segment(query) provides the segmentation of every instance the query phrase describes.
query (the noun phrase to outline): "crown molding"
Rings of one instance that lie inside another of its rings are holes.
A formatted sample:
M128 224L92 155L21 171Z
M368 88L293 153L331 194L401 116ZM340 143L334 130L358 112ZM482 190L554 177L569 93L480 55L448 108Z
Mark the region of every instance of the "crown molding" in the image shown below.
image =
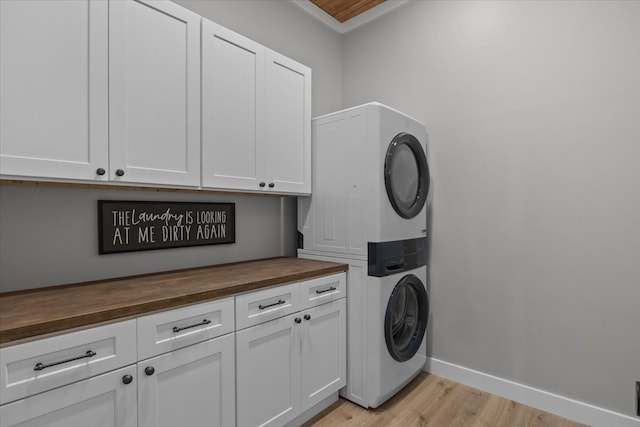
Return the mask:
M309 0L289 0L297 5L324 24L340 34L343 34L374 20L408 2L410 0L388 0L345 22L341 23L321 9Z

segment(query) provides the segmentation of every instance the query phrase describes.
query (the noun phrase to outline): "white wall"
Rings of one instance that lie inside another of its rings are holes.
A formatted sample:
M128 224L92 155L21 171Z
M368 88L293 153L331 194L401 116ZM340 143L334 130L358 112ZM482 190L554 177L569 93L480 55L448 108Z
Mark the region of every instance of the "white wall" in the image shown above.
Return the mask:
M296 200L292 197L239 196L184 193L166 193L65 188L46 188L0 185L0 292L116 277L283 255L296 256ZM182 1L177 2L188 8L312 68L313 72L313 114L322 114L341 108L341 40L339 35L327 28L289 1ZM233 244L103 255L98 255L97 236L97 199L180 201L220 201L236 203L237 243Z
M482 1L412 1L383 18L345 35L343 56L343 107L374 100L388 104L427 124L434 188L431 224L430 282L433 316L433 332L430 352L433 357L616 411L635 417L635 381L640 380L640 160L640 2L620 1Z

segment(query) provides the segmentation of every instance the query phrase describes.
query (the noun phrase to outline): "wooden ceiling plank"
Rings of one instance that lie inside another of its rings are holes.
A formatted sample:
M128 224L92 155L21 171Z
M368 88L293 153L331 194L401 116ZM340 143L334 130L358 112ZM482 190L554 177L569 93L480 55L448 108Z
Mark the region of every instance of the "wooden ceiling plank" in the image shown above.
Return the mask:
M341 22L345 22L361 14L383 2L385 0L360 0L358 1L344 2L347 3L342 11L335 16L337 20Z
M386 0L309 0L340 22L343 23L380 4Z
M335 17L335 14L340 12L344 6L344 0L312 0L310 1L319 7L331 16Z

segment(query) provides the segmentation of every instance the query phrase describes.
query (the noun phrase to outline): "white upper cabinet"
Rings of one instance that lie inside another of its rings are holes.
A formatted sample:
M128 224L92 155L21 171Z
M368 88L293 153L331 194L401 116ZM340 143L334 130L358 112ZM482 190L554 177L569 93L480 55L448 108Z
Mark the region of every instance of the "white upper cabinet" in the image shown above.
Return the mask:
M311 194L311 158L310 154L311 128L311 69L271 50L267 50L266 81L267 94L266 121L267 125L266 136L266 179L269 187L278 192L307 194Z
M264 163L259 160L264 158L265 121L264 116L264 97L265 51L264 47L207 19L202 19L202 94L202 125L203 130L202 145L202 186L207 187L246 190L258 190L260 180L264 175Z
M202 145L202 187L291 194L309 194L311 190L310 156L311 90L311 69L229 30L203 18L202 31L202 83L203 126Z
M280 194L311 194L311 69L296 62L167 0L76 0L72 1L30 0L0 0L0 176L59 179L167 186L181 186Z
M200 181L200 16L169 1L128 0L109 2L109 84L109 114L111 179L139 183L198 186Z
M90 180L106 180L108 168L108 103L107 48L108 4L102 1L85 0L69 1L41 1L1 0L0 5L0 174L7 175ZM97 173L99 167L105 171L104 176Z

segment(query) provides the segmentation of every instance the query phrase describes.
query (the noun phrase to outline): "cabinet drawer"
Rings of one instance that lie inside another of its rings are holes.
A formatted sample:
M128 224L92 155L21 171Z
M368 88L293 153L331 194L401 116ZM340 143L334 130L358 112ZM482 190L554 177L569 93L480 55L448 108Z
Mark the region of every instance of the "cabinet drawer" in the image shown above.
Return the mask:
M238 330L287 315L300 310L301 309L300 298L300 283L289 284L236 296L236 329Z
M342 273L321 277L301 282L301 290L303 302L303 309L309 308L315 306L346 297L346 273Z
M137 382L135 364L103 374L7 404L0 407L0 427L137 427L137 405L136 398ZM123 380L125 376L130 376L132 381L126 384Z
M136 330L135 319L34 341L0 349L0 404L2 404L74 382L136 362Z
M141 360L223 335L234 331L234 301L233 297L203 303L137 318L138 342L138 358Z

